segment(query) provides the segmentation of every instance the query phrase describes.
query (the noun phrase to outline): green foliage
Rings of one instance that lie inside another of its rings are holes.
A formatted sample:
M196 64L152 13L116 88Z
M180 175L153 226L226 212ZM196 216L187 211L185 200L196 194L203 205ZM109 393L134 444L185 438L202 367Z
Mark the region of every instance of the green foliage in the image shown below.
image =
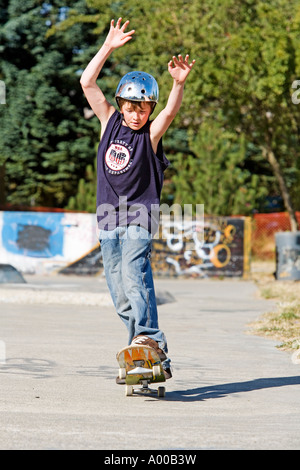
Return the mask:
M69 195L76 199L69 202L82 210L89 205L83 194L94 190L94 181L85 176L78 187L78 182L95 155L94 144L98 139L98 122L94 118L90 121L83 120L83 107L87 105L79 88L78 75L102 43L112 18L130 19L130 28L137 30L132 40L122 48L115 51L100 75L101 86L108 99L112 100L119 78L130 70L144 70L156 76L160 89L160 100L153 117L164 107L172 84L166 65L173 55L189 53L197 61L187 81L181 110L164 138L166 153L172 164L166 173L163 201L204 203L206 212L220 214L250 214L267 194L279 194L279 186L265 153L272 152L281 169L295 208L300 209L298 185L300 180L299 138L300 106L292 103L292 82L300 78L300 4L297 0L154 0L145 3L138 0L91 0L72 2L65 0L62 5L71 7L68 11L61 8L62 2L51 0L52 8L47 12L49 4L32 0L25 2L0 0L0 52L1 56L0 77L7 85L8 105L0 109L0 158L5 158L8 200L27 200L32 197L37 201L65 204Z
M48 3L33 0L24 2L12 0L0 4L1 12L0 35L1 47L0 78L5 82L7 95L5 105L0 107L0 165L5 166L5 178L6 202L29 205L63 206L76 189L77 183L87 164L94 160L94 143L98 133L98 122L96 118L88 122L84 117L84 107L87 106L79 82L79 71L82 67L81 58L89 47L91 40L90 25L78 24L63 33L47 37L50 25L64 18L68 11L61 6L71 4L75 9L87 11L84 1L70 2L52 1Z
M143 69L153 74L157 79L160 87L160 102L156 109L156 115L165 104L171 85L166 65L174 54L189 52L191 59L196 57L196 64L187 82L183 104L179 114L168 133L166 149L173 165L166 175L166 184L162 198L185 202L193 197L197 203L205 202L206 210L222 213L250 213L259 206L259 202L267 193L274 194L279 192L278 183L268 162L265 157L266 151L272 151L281 167L296 208L300 209L298 192L295 186L299 178L299 138L298 126L300 109L291 102L292 84L299 74L300 39L299 35L300 7L298 0L272 0L268 2L259 0L153 0L146 4L137 0L121 0L110 5L101 0L87 0L88 4L101 12L109 10L112 18L130 19L130 27L137 31L126 47L115 51L116 68L121 75L131 69ZM177 153L170 141L178 135L177 130L182 130L187 137L186 148Z
M249 215L262 196L267 196L267 187L259 185L259 178L244 167L244 163L246 151L246 143L244 135L239 136L235 133L225 131L218 122L206 120L202 125L197 134L191 138L191 148L195 154L186 157L182 154L178 154L173 164L176 169L176 173L173 178L173 182L176 188L176 195L175 202L183 204L199 201L205 205L206 214L223 215Z
M78 184L77 193L69 199L68 204L66 208L72 210L77 210L95 213L96 209L96 158L93 166L91 165L87 165L84 177L80 179Z

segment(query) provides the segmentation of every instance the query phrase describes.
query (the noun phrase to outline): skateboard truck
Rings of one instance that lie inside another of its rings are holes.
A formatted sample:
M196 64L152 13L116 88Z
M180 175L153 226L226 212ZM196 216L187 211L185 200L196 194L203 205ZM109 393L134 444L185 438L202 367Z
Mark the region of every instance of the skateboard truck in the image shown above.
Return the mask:
M152 369L140 367L137 367L126 372L126 369L119 369L119 378L126 378L126 375L131 376L135 376L139 375L143 378L139 380L140 388L136 388L132 385L126 384L125 389L125 396L131 396L135 393L136 394L156 394L160 397L165 397L165 387L160 386L157 390L149 388L149 383L153 382L151 379L160 376L160 366L153 366Z
M161 386L156 389L158 390L149 388L149 384L148 380L141 380L141 382L140 382L142 386L140 388L136 388L135 389L133 385L127 385L126 383L125 390L125 396L131 396L134 394L141 394L139 395L147 394L151 395L156 393L158 397L165 397L165 387Z

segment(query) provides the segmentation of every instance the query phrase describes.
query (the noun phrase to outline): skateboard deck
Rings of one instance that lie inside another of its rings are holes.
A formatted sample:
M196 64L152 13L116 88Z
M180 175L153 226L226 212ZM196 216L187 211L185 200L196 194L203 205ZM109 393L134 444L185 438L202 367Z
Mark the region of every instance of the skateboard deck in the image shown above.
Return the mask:
M122 349L117 355L117 360L119 364L119 379L125 379L126 384L125 391L125 396L130 396L134 394L152 394L154 393L161 397L165 396L165 387L159 387L155 390L149 388L149 383L154 383L165 382L165 377L160 359L158 353L152 348L148 346L132 345ZM141 385L141 388L135 388L134 385Z

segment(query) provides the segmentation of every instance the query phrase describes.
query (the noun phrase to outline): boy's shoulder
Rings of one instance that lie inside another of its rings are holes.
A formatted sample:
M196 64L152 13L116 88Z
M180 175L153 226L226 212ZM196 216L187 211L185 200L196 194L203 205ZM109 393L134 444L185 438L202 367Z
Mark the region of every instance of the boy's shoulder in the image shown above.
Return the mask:
M122 120L122 115L119 110L115 109L108 120L105 131L109 131L109 132L117 125L119 125Z

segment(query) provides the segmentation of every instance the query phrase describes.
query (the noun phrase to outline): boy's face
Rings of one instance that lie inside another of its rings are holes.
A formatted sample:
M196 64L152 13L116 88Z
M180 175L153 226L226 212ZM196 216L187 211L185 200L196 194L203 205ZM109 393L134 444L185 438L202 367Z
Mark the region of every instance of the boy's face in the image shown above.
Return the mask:
M147 122L150 114L151 114L152 108L150 103L144 102L134 103L129 101L125 101L121 108L121 111L124 117L124 120L127 126L134 130L138 130L142 128Z

